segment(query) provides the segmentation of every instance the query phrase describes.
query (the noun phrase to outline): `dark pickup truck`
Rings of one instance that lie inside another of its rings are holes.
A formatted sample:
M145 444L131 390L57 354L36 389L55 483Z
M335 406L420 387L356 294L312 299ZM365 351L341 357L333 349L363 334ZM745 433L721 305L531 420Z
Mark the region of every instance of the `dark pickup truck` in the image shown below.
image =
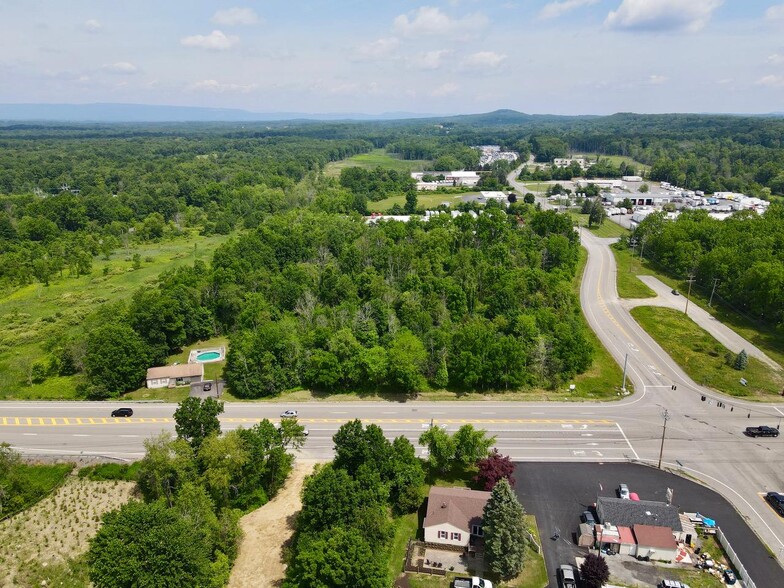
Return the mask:
M750 437L779 437L779 430L776 428L768 426L758 426L756 427L747 427L745 430L745 434Z

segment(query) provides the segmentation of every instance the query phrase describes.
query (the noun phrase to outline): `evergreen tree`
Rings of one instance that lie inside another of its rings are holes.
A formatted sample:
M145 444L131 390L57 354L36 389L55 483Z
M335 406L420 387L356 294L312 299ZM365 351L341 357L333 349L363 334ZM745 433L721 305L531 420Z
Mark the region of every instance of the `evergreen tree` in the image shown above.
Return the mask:
M502 579L507 580L516 576L523 570L526 540L526 536L523 518L525 512L516 497L507 479L502 479L493 488L491 496L484 509L483 524L485 543L485 558L490 570Z
M416 191L411 191L407 192L406 196L406 200L404 210L406 214L413 214L416 212L418 201Z
M734 364L734 368L739 371L744 371L748 364L748 356L746 351L743 348L740 353L736 356Z

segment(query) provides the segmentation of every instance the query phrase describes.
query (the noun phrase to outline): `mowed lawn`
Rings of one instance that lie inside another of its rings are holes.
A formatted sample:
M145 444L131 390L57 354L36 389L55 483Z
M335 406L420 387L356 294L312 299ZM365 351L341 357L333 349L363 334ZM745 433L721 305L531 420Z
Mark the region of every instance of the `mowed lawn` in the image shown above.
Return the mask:
M598 237L605 238L614 238L623 236L629 234L629 230L614 222L606 217L601 225L593 225L589 230ZM571 211L568 213L581 228L588 228L589 220L589 215Z
M742 371L737 370L726 362L725 357L728 350L681 311L668 308L642 306L631 310L632 316L686 372L695 382L733 396L764 400L770 400L774 397L778 396L784 384L784 373L774 371L753 357L748 357L748 367ZM745 386L740 382L742 378L748 382Z
M327 164L324 171L327 176L336 177L340 175L341 170L347 167L361 167L365 169L373 169L377 167L392 169L397 171L406 172L426 171L432 162L429 160L405 160L396 154L389 153L384 149L374 149L368 153L356 155L350 158Z
M102 304L131 297L134 291L144 284L154 283L160 273L184 264L192 265L196 258L209 263L215 249L230 237L223 235L204 237L194 234L169 241L137 245L128 250L120 249L111 254L109 260L94 258L91 275L74 278L66 276L53 279L48 287L37 283L4 291L0 297L0 398L48 398L74 398L76 391L77 377L51 377L39 384L28 385L28 376L31 364L48 356L42 345L56 334L77 332L82 320ZM141 258L141 268L133 269L132 256L138 253Z
M784 366L784 332L778 331L773 327L763 324L727 305L723 304L720 298L721 288L719 288L710 307L710 289L701 290L696 284L691 291L691 303L698 305L724 324L755 345L780 365ZM635 277L641 275L653 275L671 288L685 292L689 291L687 281L668 275L661 266L648 259L639 259L639 246L633 253L630 249L618 250L612 247L618 269L617 278L618 295L622 298L641 298L652 297L656 294Z
M593 161L595 161L597 157L603 159L607 159L613 166L619 166L622 162L626 162L627 165L631 165L635 167L638 173L644 171L650 171L650 166L635 160L632 158L627 156L613 155L606 155L594 153L586 153L582 154L588 157Z
M462 198L466 196L478 195L478 192L469 192L456 194L446 193L417 192L417 208L434 209L447 201L453 209L462 202ZM371 212L386 212L393 206L397 204L401 206L405 205L405 195L397 195L373 202L369 201L366 205Z

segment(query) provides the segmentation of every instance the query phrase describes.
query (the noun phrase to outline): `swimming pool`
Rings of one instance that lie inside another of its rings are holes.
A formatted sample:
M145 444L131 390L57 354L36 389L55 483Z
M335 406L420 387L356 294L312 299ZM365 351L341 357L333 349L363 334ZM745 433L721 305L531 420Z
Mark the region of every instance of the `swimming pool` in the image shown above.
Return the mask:
M222 361L225 359L225 347L221 347L217 348L194 349L189 352L188 363L208 363Z

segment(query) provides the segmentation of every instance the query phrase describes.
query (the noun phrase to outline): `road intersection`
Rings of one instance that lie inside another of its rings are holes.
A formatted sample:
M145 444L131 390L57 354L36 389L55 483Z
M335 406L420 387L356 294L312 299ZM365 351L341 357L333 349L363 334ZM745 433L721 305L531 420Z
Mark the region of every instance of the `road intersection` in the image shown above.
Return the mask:
M699 480L727 498L781 561L784 550L784 523L761 498L761 492L784 490L784 439L747 439L741 432L749 424L778 424L783 413L778 407L726 398L693 382L650 336L636 323L618 297L615 284L615 261L607 241L582 230L581 241L589 252L580 294L584 316L620 366L627 362L627 373L635 393L609 403L559 402L549 403L491 402L317 402L298 405L275 403L227 403L221 426L226 430L251 425L263 418L278 420L281 410L295 407L310 434L302 453L303 457L326 460L332 456L331 437L342 423L355 418L379 424L390 437L404 435L416 444L420 433L433 424L453 432L466 422L495 434L499 451L518 461L560 461L595 462L632 461L655 466L663 454L662 466ZM27 455L97 455L129 460L141 458L144 439L163 430L174 431L174 404L158 403L133 404L134 416L127 419L107 416L121 404L110 402L26 402L0 401L0 437ZM662 455L663 410L669 415Z

